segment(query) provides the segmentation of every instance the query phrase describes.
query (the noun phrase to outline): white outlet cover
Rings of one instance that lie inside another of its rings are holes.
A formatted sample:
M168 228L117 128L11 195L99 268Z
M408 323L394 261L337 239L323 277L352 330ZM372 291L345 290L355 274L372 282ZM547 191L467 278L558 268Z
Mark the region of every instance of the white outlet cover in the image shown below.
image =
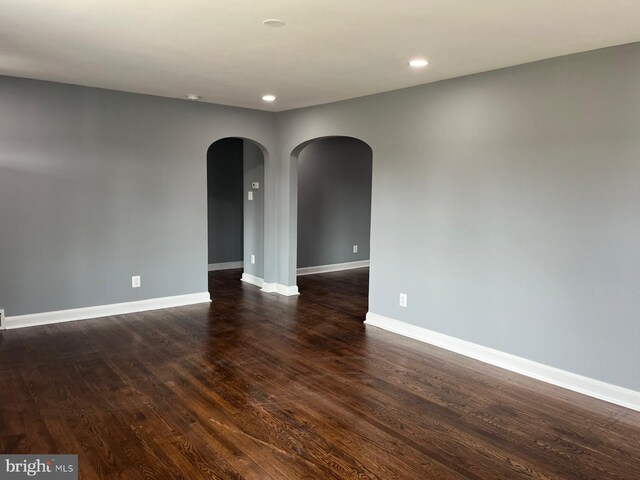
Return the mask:
M131 282L132 284L132 288L139 288L141 285L141 277L139 276L132 276Z
M253 200L253 193L254 192L250 191L248 193L248 200L251 201Z
M255 254L254 256L253 253L250 257L251 264L255 264L256 260Z
M353 245L353 253L358 253L358 245Z
M401 293L400 292L399 299L399 305L402 307L406 308L407 306L407 294Z
M259 184L260 186L259 182L252 182L252 188L255 189L259 189Z

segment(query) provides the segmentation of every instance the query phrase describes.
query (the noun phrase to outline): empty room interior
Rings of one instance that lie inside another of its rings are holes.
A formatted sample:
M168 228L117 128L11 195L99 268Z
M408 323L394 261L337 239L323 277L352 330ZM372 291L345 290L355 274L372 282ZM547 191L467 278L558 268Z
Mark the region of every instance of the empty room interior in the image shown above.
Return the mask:
M167 1L26 0L0 2L0 478L117 479L640 479L640 3L636 0L408 0L404 1L214 0Z

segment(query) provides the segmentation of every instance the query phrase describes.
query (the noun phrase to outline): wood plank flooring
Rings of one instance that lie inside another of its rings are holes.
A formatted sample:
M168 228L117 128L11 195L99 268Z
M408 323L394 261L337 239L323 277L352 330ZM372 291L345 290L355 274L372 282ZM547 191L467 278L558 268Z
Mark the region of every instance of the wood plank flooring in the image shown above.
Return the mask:
M250 478L255 479L640 479L640 414L495 368L449 352L362 324L367 308L368 273L367 269L299 277L300 297L288 298L260 292L258 288L239 282L241 271L210 272L210 286L215 299L212 304L0 332L0 451L4 453L79 453L81 478L172 479Z

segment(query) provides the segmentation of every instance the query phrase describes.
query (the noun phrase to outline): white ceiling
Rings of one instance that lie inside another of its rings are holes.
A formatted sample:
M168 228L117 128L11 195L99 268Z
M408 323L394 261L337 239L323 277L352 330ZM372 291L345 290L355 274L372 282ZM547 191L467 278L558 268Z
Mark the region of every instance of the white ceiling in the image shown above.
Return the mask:
M199 94L205 102L279 111L376 93L587 50L640 41L640 0L187 0L0 0L0 74L40 79L179 98L189 93ZM406 63L413 56L426 56L432 64L420 72L409 68ZM276 17L288 22L285 28L263 27L262 20ZM279 98L271 105L260 100L264 93L275 93Z

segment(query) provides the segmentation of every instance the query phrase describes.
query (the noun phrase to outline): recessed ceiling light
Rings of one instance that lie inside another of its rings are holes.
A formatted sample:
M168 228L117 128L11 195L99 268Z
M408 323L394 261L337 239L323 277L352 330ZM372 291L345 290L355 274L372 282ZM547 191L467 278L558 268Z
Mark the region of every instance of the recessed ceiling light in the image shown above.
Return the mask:
M263 25L270 27L283 27L287 24L282 20L278 19L267 19L263 21Z
M202 98L198 95L194 94L187 94L186 97L189 100L193 101L197 101L201 99Z
M422 58L413 58L415 59L411 59L408 63L411 67L416 68L420 68L425 67L430 64L429 63L426 59Z
M276 96L271 94L267 94L262 97L263 101L268 102L272 102L276 100Z

